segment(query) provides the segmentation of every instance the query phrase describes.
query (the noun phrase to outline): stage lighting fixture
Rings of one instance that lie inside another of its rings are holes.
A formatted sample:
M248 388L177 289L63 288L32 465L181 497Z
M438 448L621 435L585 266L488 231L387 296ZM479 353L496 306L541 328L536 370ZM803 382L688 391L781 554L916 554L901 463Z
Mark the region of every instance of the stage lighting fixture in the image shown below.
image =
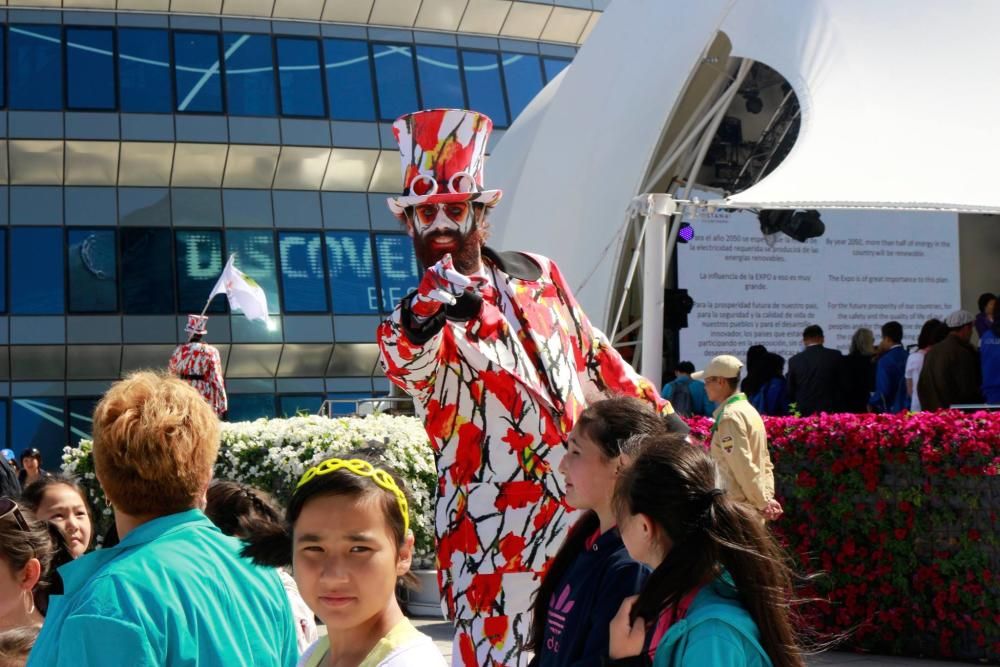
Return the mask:
M693 227L689 223L682 222L678 231L678 243L688 243L696 236Z
M804 242L809 239L821 237L825 231L825 224L821 221L819 212L815 210L761 210L758 215L762 234L767 237L781 232L799 242Z

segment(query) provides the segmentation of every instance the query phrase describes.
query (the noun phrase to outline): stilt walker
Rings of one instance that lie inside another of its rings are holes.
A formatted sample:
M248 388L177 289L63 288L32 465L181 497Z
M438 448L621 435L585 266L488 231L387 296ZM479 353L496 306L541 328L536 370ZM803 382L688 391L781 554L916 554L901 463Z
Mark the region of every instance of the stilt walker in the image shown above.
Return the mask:
M429 110L402 117L392 126L402 154L403 196L388 199L389 208L402 221L413 240L415 253L426 270L418 290L406 296L377 331L382 362L388 378L412 396L434 449L439 477L435 516L439 581L447 616L457 625L452 663L468 667L526 665L530 656L523 649L529 626L529 607L540 576L563 539L570 509L564 504L564 483L556 470L564 451L564 440L587 403L609 392L639 397L670 413L655 387L626 364L601 332L591 326L552 259L533 254L496 251L486 246L488 210L499 202L502 192L483 188L483 162L492 120L475 111Z
M223 376L221 357L217 348L203 341L203 337L207 334L207 324L208 318L204 312L200 315L189 315L185 330L189 335L188 342L177 347L171 356L168 366L169 372L191 384L208 402L219 417L223 418L228 410L228 403Z

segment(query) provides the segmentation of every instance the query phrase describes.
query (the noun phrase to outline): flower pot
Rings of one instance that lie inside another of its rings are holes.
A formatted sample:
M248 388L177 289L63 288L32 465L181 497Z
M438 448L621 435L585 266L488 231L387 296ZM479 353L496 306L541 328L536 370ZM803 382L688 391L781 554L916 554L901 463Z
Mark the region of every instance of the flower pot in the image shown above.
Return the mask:
M431 570L421 569L412 571L419 581L419 590L407 590L407 608L410 616L441 619L445 618L442 608L441 600L437 580L437 570Z

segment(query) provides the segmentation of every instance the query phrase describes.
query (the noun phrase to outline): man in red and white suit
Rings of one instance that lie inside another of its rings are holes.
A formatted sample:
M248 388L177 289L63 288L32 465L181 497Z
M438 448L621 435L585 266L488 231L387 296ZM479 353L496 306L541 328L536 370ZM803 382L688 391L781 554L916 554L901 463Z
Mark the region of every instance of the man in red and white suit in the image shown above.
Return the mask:
M228 411L228 401L224 383L221 358L218 349L201 340L207 332L206 328L208 317L201 315L189 315L185 330L189 335L188 342L177 347L169 360L168 369L170 373L188 382L203 396L221 419Z
M413 396L418 414L423 417L440 474L435 513L439 582L446 611L457 627L452 663L469 667L527 664L529 656L522 650L528 633L531 597L548 562L562 542L571 509L564 504L564 481L557 472L566 437L586 405L608 391L646 399L664 413L672 412L652 383L635 373L587 319L552 259L520 252L498 252L484 246L487 233L486 211L500 200L500 190L483 190L483 155L493 122L479 112L431 109L402 117L393 124L403 159L404 194L387 202L394 214L404 222L426 272L418 289L405 297L377 332L383 366L389 379Z

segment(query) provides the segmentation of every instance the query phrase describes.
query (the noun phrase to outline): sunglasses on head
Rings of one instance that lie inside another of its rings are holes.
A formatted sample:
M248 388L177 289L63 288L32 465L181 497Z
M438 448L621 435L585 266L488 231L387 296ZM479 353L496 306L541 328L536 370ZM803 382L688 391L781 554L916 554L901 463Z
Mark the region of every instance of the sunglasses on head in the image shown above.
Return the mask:
M20 529L26 532L30 530L29 526L17 503L13 500L7 497L0 497L0 520L5 519L8 515L12 514Z

